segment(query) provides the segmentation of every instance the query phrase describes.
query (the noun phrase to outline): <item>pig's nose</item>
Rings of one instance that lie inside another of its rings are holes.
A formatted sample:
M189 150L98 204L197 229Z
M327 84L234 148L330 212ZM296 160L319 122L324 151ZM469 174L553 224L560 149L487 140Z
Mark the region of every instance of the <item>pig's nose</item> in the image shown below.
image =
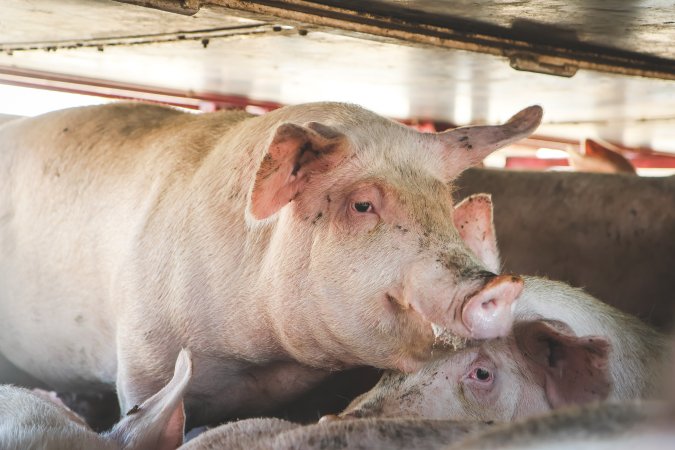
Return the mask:
M462 311L462 321L469 331L472 338L481 339L486 339L500 337L509 334L513 323L512 310L512 305L523 289L523 281L521 277L510 275L501 275L493 278L477 293L466 302Z

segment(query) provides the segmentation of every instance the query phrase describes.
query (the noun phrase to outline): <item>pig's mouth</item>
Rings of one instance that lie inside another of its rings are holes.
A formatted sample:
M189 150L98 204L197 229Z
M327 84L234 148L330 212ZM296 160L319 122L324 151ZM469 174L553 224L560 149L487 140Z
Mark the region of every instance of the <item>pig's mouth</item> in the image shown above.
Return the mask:
M453 332L447 328L431 321L416 309L412 304L402 302L397 295L396 297L388 292L385 297L388 302L398 308L402 309L406 309L410 308L424 318L431 328L434 336L434 340L433 347L443 349L459 350L465 347L469 339L467 337L463 337ZM470 332L465 325L464 328L466 329L465 333Z

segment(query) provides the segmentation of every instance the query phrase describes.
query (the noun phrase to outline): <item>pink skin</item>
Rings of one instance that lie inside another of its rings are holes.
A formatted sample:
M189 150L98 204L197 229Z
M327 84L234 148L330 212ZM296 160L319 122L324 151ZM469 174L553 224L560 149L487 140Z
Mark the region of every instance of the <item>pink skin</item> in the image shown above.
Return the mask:
M477 295L466 304L463 317L464 322L476 338L487 338L507 335L512 325L512 320L503 320L511 313L513 301L497 301L491 300L503 298L515 299L521 293L523 285L522 279L503 275L494 279ZM491 271L498 274L501 270L495 232L492 223L492 204L488 196L474 195L466 199L455 207L453 218L454 223L462 239L473 252L486 266Z
M481 291L466 303L462 312L462 321L470 331L472 337L478 339L485 339L508 334L512 325L511 306L523 289L523 282L521 278L513 275L501 275L490 280Z

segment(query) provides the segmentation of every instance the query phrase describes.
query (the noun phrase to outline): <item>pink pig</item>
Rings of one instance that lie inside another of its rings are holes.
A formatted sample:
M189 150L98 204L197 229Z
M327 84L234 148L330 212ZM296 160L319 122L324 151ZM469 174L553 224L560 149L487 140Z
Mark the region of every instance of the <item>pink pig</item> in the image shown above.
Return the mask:
M123 411L149 397L170 378L172 364L180 348L191 348L196 375L184 399L192 425L266 411L308 389L333 370L362 365L413 371L430 359L436 336L442 334L457 346L466 338L492 338L510 330L512 303L522 288L522 279L492 273L468 250L452 222L451 195L455 176L496 149L531 134L541 121L541 107L526 108L501 126L466 127L435 134L421 133L351 104L325 103L291 106L257 117L230 111L195 115L156 105L123 103L66 110L6 123L0 129L0 352L17 367L61 390L110 389L116 384Z

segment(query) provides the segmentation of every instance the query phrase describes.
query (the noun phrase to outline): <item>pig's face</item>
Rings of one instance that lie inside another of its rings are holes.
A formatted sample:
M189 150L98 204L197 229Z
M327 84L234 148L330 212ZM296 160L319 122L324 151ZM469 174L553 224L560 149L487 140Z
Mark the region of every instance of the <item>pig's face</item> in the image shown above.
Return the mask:
M353 417L385 417L408 416L431 419L497 421L509 421L547 411L564 405L585 403L606 398L610 389L609 373L607 367L608 345L605 340L595 337L576 338L562 323L538 321L517 323L512 336L485 341L479 346L464 349L433 362L417 373L407 375L389 371L373 389L355 400L340 416L344 418Z
M519 277L498 276L486 270L482 263L467 249L452 221L451 182L461 171L496 148L530 133L540 121L540 109L531 107L502 127L467 127L440 134L423 134L359 109L364 125L337 121L279 126L260 168L251 195L251 215L260 219L278 213L272 243L276 288L292 296L279 302L274 315L278 319L288 316L286 323L304 321L305 330L301 337L283 329L286 348L297 349L295 357L311 365L320 361L307 359L308 347L321 347L316 357L347 363L413 370L428 358L437 334L446 330L453 344L461 343L458 338L487 338L506 334L511 324L511 303L523 286Z

